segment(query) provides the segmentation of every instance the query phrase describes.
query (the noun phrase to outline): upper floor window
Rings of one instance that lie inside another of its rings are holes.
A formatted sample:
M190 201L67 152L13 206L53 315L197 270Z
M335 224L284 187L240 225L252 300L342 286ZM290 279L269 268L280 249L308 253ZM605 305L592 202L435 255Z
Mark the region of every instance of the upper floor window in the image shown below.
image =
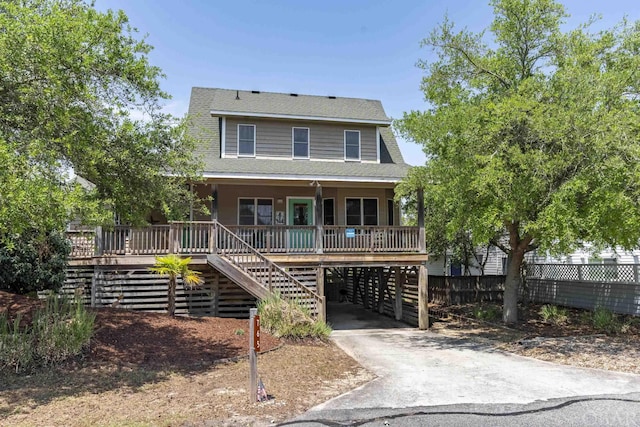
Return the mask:
M378 199L358 198L346 198L346 225L350 226L365 225L378 225Z
M255 157L256 133L256 129L255 125L239 124L238 127L238 156Z
M300 158L309 159L309 139L310 133L309 128L303 128L293 127L292 132L293 158Z
M360 153L360 131L349 130L345 130L344 135L344 150L345 160L354 160L359 161L361 156Z

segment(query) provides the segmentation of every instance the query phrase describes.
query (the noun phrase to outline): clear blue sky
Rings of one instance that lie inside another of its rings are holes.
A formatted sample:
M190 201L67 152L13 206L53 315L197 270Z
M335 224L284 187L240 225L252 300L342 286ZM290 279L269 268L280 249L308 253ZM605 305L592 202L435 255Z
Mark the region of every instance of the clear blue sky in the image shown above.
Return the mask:
M148 34L147 41L155 48L150 57L152 63L162 68L167 78L161 85L173 98L166 107L167 111L180 116L187 112L191 87L196 86L380 99L389 117L400 118L405 111L425 109L423 96L419 89L422 71L415 67L416 60L430 57L430 50L419 48L419 42L440 22L446 12L456 25L476 32L488 27L493 17L487 0L406 1L402 0L322 0L226 1L186 0L96 0L99 9L123 9L129 17L131 24L143 34ZM571 17L566 25L571 28L585 21L594 13L602 14L603 20L597 26L610 27L627 15L631 20L640 20L640 0L565 0L564 4ZM406 162L414 165L423 164L426 159L419 145L399 141Z

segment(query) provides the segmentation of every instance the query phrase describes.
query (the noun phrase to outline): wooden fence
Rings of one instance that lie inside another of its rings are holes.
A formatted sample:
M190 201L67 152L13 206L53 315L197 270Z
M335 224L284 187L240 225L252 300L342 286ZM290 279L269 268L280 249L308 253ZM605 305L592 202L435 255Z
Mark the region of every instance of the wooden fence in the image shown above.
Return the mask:
M128 309L152 312L166 312L168 300L167 295L168 277L150 273L145 267L117 267L94 266L70 266L67 270L66 277L61 293L71 297L80 296L86 305L96 307L106 307L110 306ZM211 268L203 266L198 268L202 274L204 284L195 288L185 287L179 279L176 295L176 315L229 317L236 318L248 318L250 308L256 306L256 299L219 272Z
M450 305L471 303L494 302L501 302L503 298L505 275L499 276L428 276L428 290L429 302Z
M640 283L638 279L639 264L533 264L527 266L525 281L521 296L531 302L545 303L592 310L599 307L608 309L615 313L623 314L640 315Z

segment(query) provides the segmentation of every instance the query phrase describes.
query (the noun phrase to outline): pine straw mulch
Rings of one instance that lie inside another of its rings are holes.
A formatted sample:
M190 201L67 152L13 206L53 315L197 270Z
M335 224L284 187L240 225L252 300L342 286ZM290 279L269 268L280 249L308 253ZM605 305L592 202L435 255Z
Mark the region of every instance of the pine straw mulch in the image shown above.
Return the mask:
M137 312L112 308L96 310L96 332L85 355L59 367L40 369L27 375L0 374L0 425L49 425L72 426L105 425L266 425L287 419L331 398L369 381L372 376L331 343L318 341L288 342L277 339L263 331L261 335L261 353L258 357L258 372L271 399L264 403L250 403L248 393L248 320L215 318L171 318L164 314ZM18 313L28 319L31 312L42 303L36 300L0 292L0 313L7 310L11 318Z
M473 316L474 303L452 306L430 305L430 309L440 318L433 323L432 331L444 335L459 338L467 338L482 341L502 350L521 355L551 362L574 366L640 374L640 318L628 316L618 316L619 321L627 324L626 330L617 334L607 334L595 329L589 319L589 311L567 308L567 323L557 324L543 321L540 315L541 304L532 304L519 308L519 323L508 328L496 322L478 321Z

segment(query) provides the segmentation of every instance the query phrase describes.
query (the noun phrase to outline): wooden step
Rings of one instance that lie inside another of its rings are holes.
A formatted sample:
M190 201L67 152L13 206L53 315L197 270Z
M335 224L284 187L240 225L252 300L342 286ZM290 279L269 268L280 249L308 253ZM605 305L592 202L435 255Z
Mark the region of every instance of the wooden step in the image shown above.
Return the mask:
M255 297L260 299L264 299L270 294L268 289L260 282L226 260L221 256L213 254L215 255L207 255L207 260L208 264L215 268L226 276L239 286Z

